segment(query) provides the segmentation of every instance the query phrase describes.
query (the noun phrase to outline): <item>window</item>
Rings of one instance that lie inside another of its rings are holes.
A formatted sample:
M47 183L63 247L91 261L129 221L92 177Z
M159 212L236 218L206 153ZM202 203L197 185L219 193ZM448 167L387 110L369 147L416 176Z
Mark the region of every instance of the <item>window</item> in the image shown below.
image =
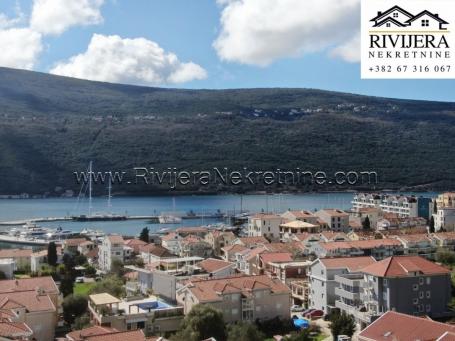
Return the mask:
M432 305L428 304L426 306L426 311L429 312L431 311L431 306Z
M383 280L383 285L386 286L388 285L388 280L386 279Z
M422 27L429 27L429 20L427 19L423 19L421 22Z
M424 305L422 304L420 305L419 306L419 312L424 312Z
M419 298L422 299L424 298L424 293L425 292L421 291L419 293Z
M399 14L396 12L393 13L393 18L398 18Z
M416 304L414 305L418 304L418 299L416 298L413 299L413 304Z
M431 297L431 293L432 292L428 291L426 293L426 298L430 298Z
M419 279L419 284L422 285L424 284L424 279L425 278L421 277Z
M417 284L414 284L413 287L413 291L417 291L419 287Z
M237 315L238 314L238 310L239 309L235 308L231 310L232 315Z
M426 279L426 284L429 285L430 285L431 281L431 279L432 278L428 277Z

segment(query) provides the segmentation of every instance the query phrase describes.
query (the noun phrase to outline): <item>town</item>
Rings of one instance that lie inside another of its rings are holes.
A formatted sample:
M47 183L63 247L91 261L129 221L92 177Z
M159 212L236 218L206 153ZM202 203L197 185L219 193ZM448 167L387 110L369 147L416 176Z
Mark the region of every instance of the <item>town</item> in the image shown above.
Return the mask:
M139 236L105 235L101 237L73 236L59 243L51 242L43 249L0 249L0 336L1 340L72 341L128 340L365 340L441 340L455 337L455 306L453 276L455 268L455 193L443 193L434 198L376 193L356 193L350 210L322 209L317 211L289 210L280 213L262 212L251 214L243 225L237 228L181 227L162 233L155 233L144 227Z

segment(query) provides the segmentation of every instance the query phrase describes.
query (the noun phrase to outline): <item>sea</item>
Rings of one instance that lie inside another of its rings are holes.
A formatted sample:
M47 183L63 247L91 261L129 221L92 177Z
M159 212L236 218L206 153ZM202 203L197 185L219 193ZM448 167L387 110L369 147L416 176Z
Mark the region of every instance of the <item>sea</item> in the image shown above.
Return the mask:
M349 192L331 193L279 194L236 195L232 194L222 195L198 195L134 197L122 196L112 197L109 206L107 198L101 197L92 198L91 213L110 213L131 216L154 216L162 214L168 214L185 215L189 212L204 216L213 215L218 212L231 215L246 211L252 213L263 212L272 212L279 213L290 209L295 210L300 209L312 211L328 208L350 209L354 193ZM87 198L48 198L44 199L0 199L0 222L15 221L36 218L63 217L88 214L89 203ZM146 219L118 221L85 222L61 221L39 223L39 226L54 228L60 227L74 231L80 231L86 228L91 229L101 230L107 233L116 233L129 236L138 235L144 227L148 227L152 233L164 227L171 230L183 226L200 226L230 223L224 219L202 218L196 219L184 219L178 224L163 224L153 223ZM434 197L439 193L427 192L425 193L403 193L429 197ZM12 227L9 226L0 226L0 230L6 231Z

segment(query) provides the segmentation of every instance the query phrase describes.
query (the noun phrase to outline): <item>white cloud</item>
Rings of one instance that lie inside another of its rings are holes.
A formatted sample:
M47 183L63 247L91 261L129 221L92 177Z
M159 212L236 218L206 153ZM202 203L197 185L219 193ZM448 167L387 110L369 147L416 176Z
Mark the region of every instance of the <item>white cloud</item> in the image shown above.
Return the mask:
M103 18L101 14L100 9L105 0L34 0L30 22L31 28L38 32L45 34L58 35L62 33L68 28L73 26L99 24L103 22Z
M33 69L39 55L43 49L42 45L41 34L27 28L11 28L9 29L0 30L0 44L2 51L0 54L0 66L24 69Z
M164 51L157 43L144 38L124 39L116 35L109 36L94 34L86 51L72 57L67 61L59 62L49 73L66 76L101 81L127 83L132 84L153 85L181 83L193 80L206 78L207 72L200 66L192 62L182 63L175 54Z
M331 55L335 57L340 57L346 61L354 63L360 61L360 34L358 33L344 44L338 46L331 51Z
M280 58L298 56L305 53L315 52L343 45L355 35L360 26L360 0L218 0L219 5L224 5L221 16L221 31L213 45L222 60L254 65L265 66Z

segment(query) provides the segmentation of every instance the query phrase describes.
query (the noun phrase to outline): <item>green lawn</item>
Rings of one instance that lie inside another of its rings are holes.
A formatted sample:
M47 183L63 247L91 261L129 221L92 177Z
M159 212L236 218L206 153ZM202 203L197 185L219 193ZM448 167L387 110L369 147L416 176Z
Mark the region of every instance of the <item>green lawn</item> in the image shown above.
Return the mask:
M89 290L96 284L92 282L90 283L75 283L74 288L74 294L87 295Z

